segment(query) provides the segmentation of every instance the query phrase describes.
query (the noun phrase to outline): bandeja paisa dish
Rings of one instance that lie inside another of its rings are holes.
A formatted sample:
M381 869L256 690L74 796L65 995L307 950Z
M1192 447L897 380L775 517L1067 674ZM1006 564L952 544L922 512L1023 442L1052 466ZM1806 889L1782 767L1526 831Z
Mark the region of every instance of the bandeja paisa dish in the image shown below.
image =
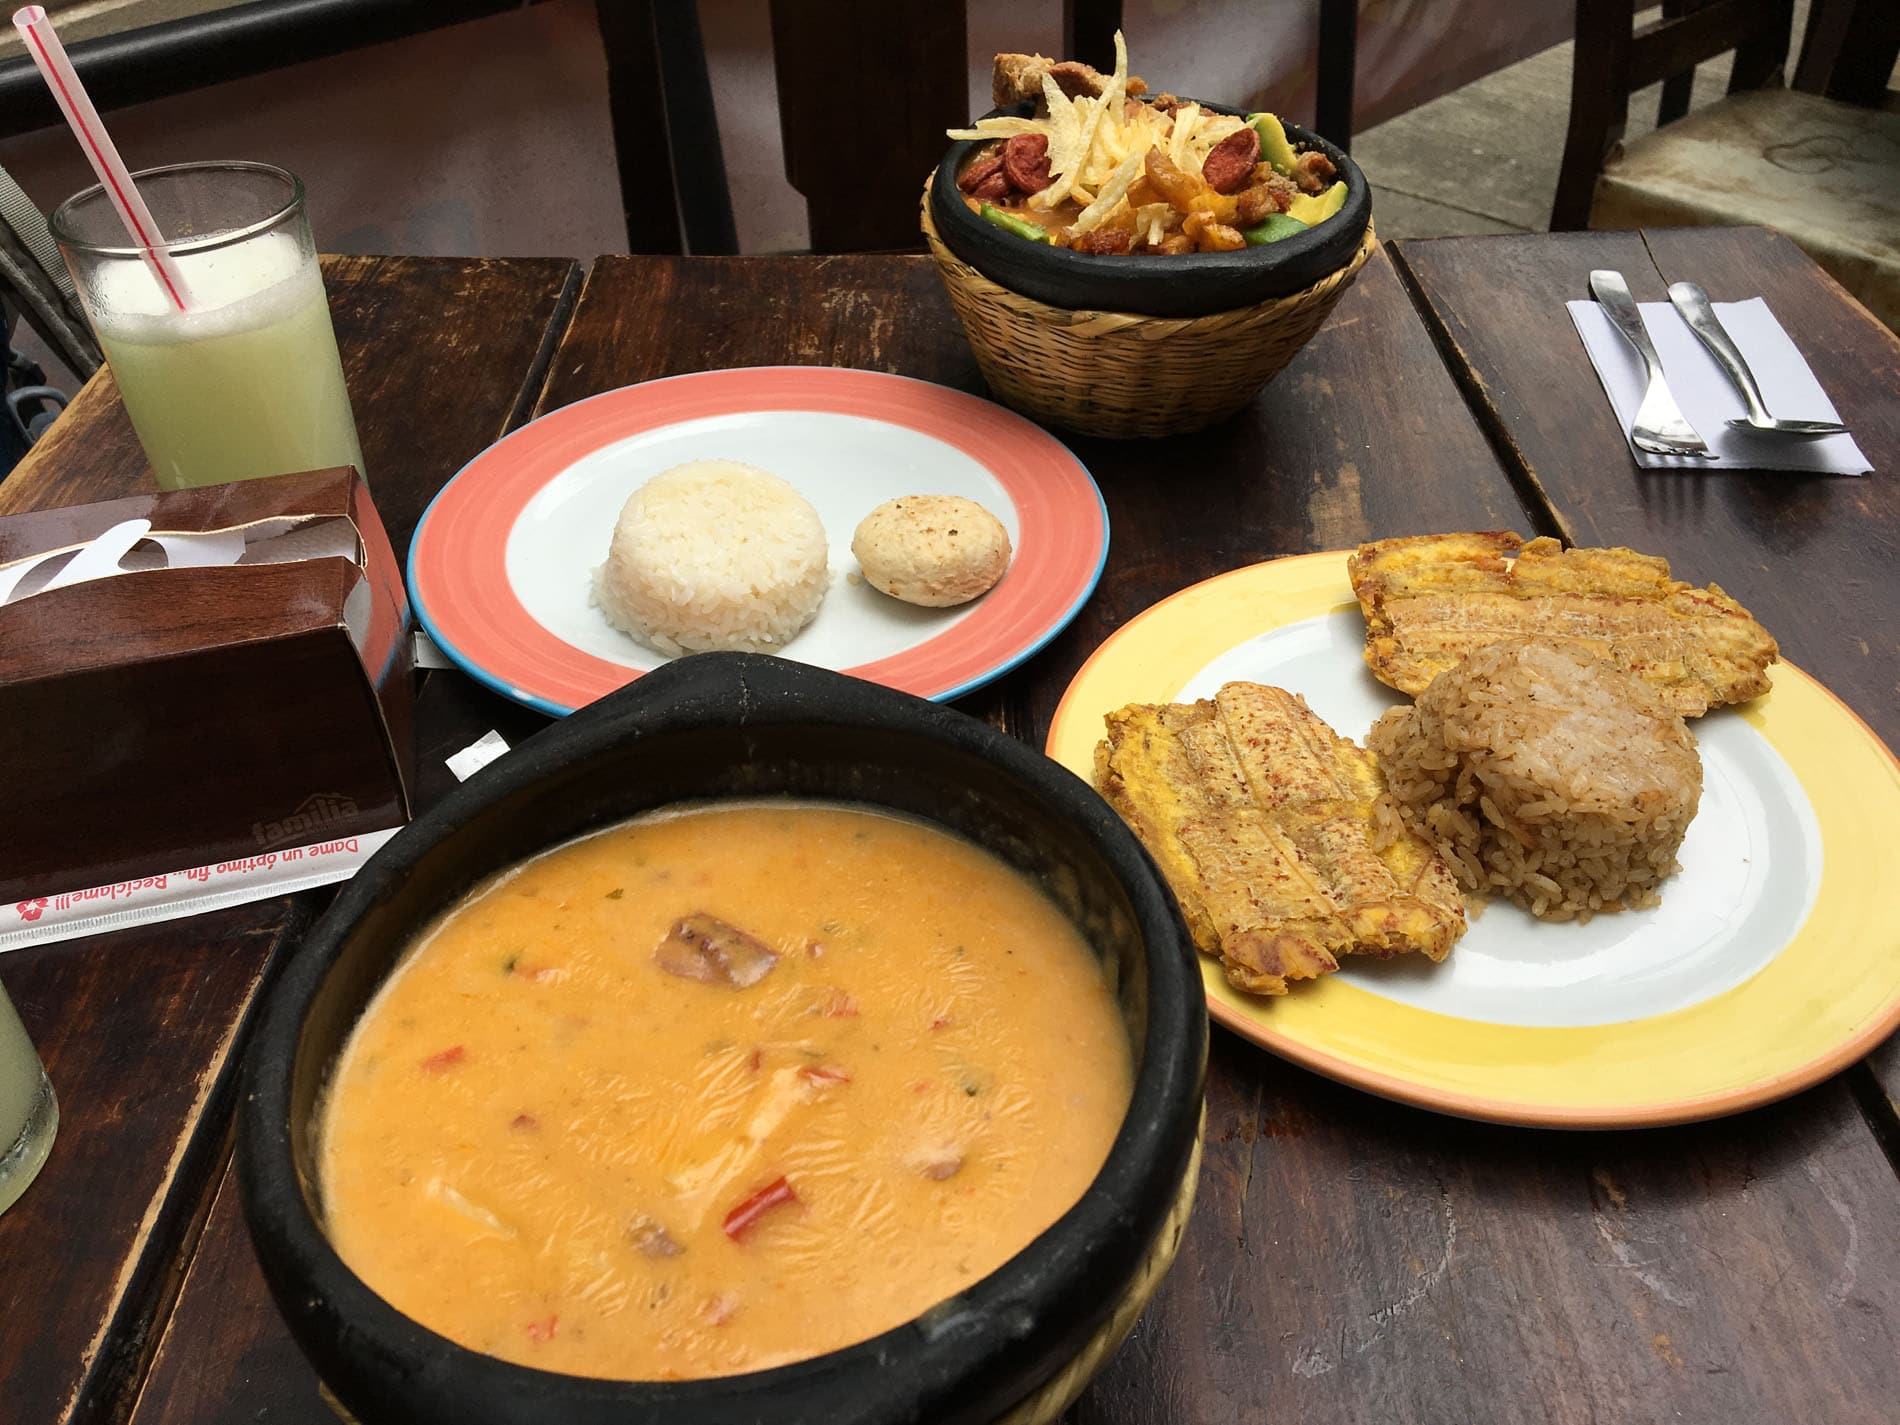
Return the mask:
M1118 34L1115 68L1107 75L1079 63L1018 54L997 55L993 81L994 110L965 128L947 131L953 142L932 179L927 203L935 230L952 254L1001 287L1056 307L1182 318L1236 309L1299 292L1347 265L1358 251L1371 218L1370 191L1364 175L1340 148L1273 115L1151 90L1128 70L1126 48Z

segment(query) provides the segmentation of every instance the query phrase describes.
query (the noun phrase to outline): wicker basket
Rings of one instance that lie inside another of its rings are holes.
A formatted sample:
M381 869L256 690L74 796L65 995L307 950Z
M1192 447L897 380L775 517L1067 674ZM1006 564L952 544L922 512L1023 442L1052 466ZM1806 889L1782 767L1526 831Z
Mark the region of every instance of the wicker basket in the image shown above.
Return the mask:
M1174 1261L1192 1209L1199 1181L1205 1125L1204 1106L1193 1149L1174 1203L1146 1259L1108 1319L1071 1359L1049 1380L995 1421L995 1425L1052 1425L1120 1347ZM356 1425L355 1417L349 1413L326 1385L319 1381L319 1395L344 1425Z
M1126 313L1058 308L1013 292L988 279L948 250L934 226L926 183L921 224L953 307L962 323L984 378L1001 401L1038 419L1089 435L1120 438L1161 436L1199 430L1238 411L1287 364L1317 330L1378 244L1371 223L1350 262L1306 289L1253 306L1192 318L1159 318Z

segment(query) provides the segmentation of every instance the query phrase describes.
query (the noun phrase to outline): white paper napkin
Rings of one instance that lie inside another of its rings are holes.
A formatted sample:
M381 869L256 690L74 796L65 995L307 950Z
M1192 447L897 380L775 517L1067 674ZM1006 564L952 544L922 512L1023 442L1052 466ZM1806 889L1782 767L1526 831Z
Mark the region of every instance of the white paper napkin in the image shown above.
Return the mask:
M1746 405L1723 371L1669 302L1639 304L1643 319L1661 361L1667 383L1684 415L1718 459L1657 455L1630 447L1638 466L1651 469L1747 469L1861 475L1872 469L1850 433L1807 439L1730 429L1727 419L1746 417ZM1771 413L1778 418L1837 421L1840 417L1800 353L1762 299L1712 305L1753 372ZM1642 360L1595 301L1575 300L1566 305L1627 438L1647 381Z
M162 569L293 562L324 557L342 557L361 563L360 538L351 521L333 516L269 518L247 525L212 531L153 531L150 519L126 520L82 544L34 554L0 566L0 605L22 601L34 595L120 574Z

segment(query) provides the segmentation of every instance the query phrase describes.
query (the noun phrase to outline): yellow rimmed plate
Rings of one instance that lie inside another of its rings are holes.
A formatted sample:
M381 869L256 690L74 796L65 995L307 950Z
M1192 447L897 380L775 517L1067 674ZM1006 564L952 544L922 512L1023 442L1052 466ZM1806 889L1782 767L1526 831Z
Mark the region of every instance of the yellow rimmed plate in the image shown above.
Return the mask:
M1390 1098L1469 1117L1535 1126L1600 1128L1678 1123L1731 1113L1799 1091L1855 1061L1900 1025L1900 923L1882 896L1900 877L1891 829L1900 825L1900 762L1844 704L1797 667L1778 664L1769 695L1692 721L1704 764L1704 796L1658 908L1600 916L1585 925L1541 923L1508 902L1485 906L1445 963L1348 959L1340 972L1272 999L1232 991L1211 958L1201 960L1212 1016L1237 1034L1307 1067ZM1055 715L1047 752L1077 774L1089 778L1104 714L1128 703L1194 700L1237 678L1299 691L1337 731L1362 741L1373 718L1403 697L1375 681L1361 660L1364 626L1347 579L1344 551L1277 560L1219 576L1168 598L1120 628L1077 674Z

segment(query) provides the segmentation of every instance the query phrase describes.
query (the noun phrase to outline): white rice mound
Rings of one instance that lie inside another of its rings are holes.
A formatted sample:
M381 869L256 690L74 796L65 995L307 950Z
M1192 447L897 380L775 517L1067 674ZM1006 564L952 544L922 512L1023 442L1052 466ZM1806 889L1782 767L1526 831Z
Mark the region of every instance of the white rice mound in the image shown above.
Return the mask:
M653 477L629 498L616 523L606 561L595 571L593 600L611 624L667 656L700 651L772 651L787 643L815 617L829 584L828 540L816 510L793 486L766 471L734 461L706 460L679 465Z
M1595 913L1658 904L1662 881L1679 868L1676 854L1699 805L1703 779L1697 746L1683 719L1644 681L1573 647L1517 642L1481 648L1433 680L1412 706L1392 709L1374 724L1367 743L1385 773L1392 802L1405 823L1436 846L1469 892L1508 897L1544 920L1588 919Z

